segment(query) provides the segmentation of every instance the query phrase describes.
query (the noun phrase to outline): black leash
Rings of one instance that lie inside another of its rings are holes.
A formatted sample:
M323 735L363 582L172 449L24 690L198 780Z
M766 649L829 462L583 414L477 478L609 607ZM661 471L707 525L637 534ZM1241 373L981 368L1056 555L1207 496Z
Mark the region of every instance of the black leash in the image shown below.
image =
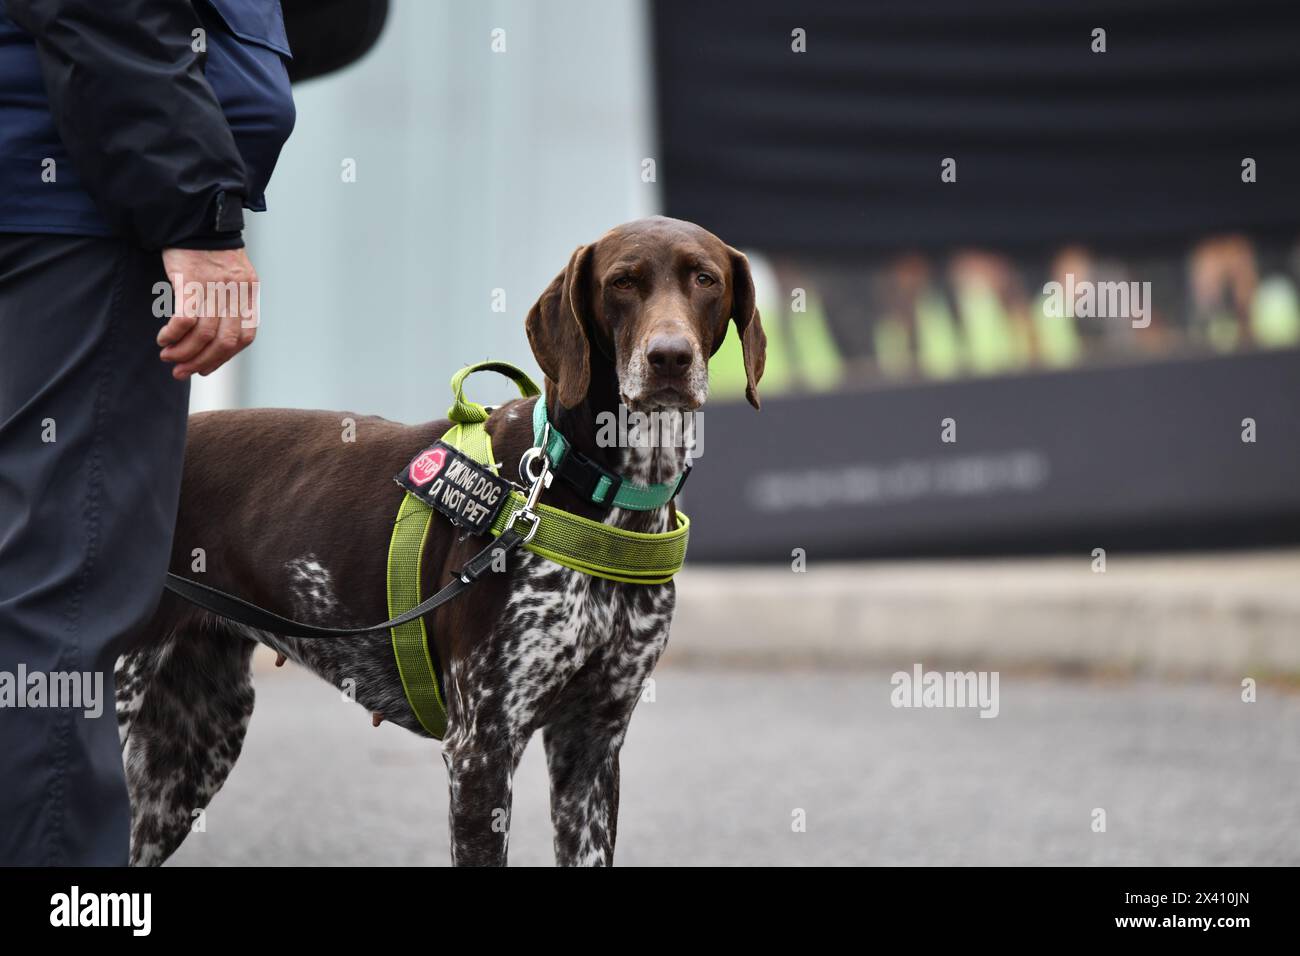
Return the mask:
M386 631L422 617L468 590L494 564L498 551L507 556L526 541L529 536L516 531L513 525L468 561L452 582L415 607L385 622L366 628L329 628L298 622L281 616L214 587L169 573L165 585L166 589L192 604L236 622L280 636L302 638L339 638Z

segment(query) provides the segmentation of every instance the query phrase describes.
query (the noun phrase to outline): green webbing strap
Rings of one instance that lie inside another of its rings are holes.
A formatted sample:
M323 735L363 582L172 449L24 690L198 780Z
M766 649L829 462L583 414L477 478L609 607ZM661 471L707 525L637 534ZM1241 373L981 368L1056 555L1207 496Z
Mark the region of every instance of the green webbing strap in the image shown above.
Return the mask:
M539 503L535 509L540 518L536 535L523 548L581 573L624 583L656 584L669 582L683 565L689 532L689 518L678 510L676 529L663 533L642 533L622 530ZM394 654L407 699L422 727L439 740L446 733L447 713L429 644L424 618L391 629ZM419 604L422 558L435 510L408 492L399 507L388 556L388 599L390 616L397 616ZM454 424L440 439L496 472L490 438L484 425L489 415L483 406L464 399L463 381L475 371L497 371L515 382L524 398L539 395L539 389L524 372L504 362L484 362L461 369L451 381L455 401L448 414ZM525 503L525 496L513 491L490 531L499 538ZM545 423L544 398L536 402ZM663 486L649 487L657 495Z
M639 511L655 510L667 504L677 494L685 474L671 481L650 485L643 485L624 480L619 485L612 501L607 500L609 491L613 483L610 478L602 476L597 483L591 495L592 502L599 505ZM545 452L552 468L558 471L570 448L568 440L553 426L547 431L548 418L544 398L539 398L535 405L533 414L534 446L541 446L545 435Z
M425 619L421 618L391 629L394 655L407 699L420 724L435 738L441 740L446 732L447 715L430 651ZM433 514L433 509L408 492L403 498L396 520L388 554L387 591L390 617L403 613L419 604L422 560L425 543Z

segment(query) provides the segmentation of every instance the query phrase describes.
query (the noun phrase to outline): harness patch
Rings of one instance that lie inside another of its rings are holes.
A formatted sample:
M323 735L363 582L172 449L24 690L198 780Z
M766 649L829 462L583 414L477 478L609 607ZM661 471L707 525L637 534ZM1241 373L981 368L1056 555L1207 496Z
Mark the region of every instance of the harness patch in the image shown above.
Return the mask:
M402 487L461 527L475 534L488 534L494 522L510 495L510 484L445 442L439 441L418 455L394 480Z

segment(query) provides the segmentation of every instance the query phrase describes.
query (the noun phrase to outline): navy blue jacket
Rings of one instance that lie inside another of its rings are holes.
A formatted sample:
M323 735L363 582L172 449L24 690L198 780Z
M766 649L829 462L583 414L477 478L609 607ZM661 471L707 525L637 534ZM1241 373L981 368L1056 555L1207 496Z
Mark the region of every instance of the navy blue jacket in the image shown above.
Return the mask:
M285 60L290 56L279 0L0 0L0 231L123 237L144 247L234 248L241 244L242 208L265 209L264 191L295 117ZM206 41L206 52L194 50L198 38Z

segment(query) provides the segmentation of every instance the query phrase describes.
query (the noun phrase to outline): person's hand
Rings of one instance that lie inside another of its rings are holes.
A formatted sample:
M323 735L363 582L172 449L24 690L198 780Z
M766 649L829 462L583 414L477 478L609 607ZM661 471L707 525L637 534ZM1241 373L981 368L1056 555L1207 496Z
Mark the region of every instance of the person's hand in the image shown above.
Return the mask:
M244 249L224 250L197 250L170 248L162 252L164 268L173 288L173 315L157 336L161 360L176 364L171 373L177 380L185 380L195 373L208 375L254 341L258 320L258 278Z

